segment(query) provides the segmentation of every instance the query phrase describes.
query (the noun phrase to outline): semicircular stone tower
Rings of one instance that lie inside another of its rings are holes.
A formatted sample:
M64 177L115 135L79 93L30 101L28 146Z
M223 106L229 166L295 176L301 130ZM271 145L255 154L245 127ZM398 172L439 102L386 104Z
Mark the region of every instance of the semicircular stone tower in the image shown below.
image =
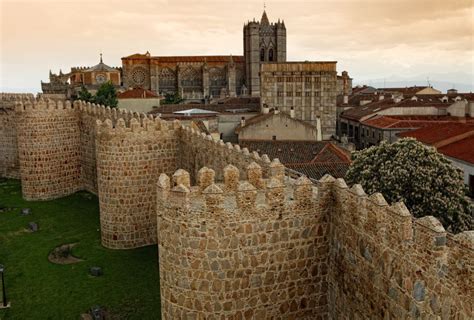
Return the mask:
M40 100L32 102L17 103L15 108L17 115L17 131L18 151L23 197L27 200L45 200L57 198L71 194L81 189L80 180L80 133L77 114L68 100L66 103Z

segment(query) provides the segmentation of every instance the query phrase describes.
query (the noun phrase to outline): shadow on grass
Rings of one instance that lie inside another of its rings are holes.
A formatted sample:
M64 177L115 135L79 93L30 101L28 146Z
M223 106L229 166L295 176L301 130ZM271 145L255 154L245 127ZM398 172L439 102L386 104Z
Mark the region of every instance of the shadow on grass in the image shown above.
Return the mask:
M160 301L157 247L153 246L130 250L109 250L100 245L99 210L97 197L86 192L79 192L70 196L52 201L38 202L27 202L22 199L20 182L15 180L0 180L0 207L13 208L0 213L0 263L5 264L5 281L8 298L11 302L11 309L0 310L0 319L79 319L80 315L96 304L105 307L113 319L160 319ZM54 248L66 243L78 243L72 250L73 255L84 260L74 264L64 265L54 264L48 261L48 255ZM91 266L101 266L104 273L101 277L91 277L88 272ZM38 223L39 231L35 232L27 231L29 221ZM20 215L21 208L31 208L32 214L25 216Z

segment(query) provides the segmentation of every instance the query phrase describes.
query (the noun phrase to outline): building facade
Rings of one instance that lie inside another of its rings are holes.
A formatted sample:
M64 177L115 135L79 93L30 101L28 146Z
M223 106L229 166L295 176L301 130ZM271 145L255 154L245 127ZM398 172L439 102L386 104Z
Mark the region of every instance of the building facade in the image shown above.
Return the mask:
M260 96L260 82L259 75L261 62L286 62L286 28L284 22L279 20L275 23L270 23L265 10L260 22L252 21L244 25L243 33L244 47L245 70L247 86L251 95L256 96Z
M49 82L41 82L41 88L46 97L53 98L70 98L76 95L79 90L84 86L90 93L95 93L102 84L106 82L111 82L116 88L120 88L122 83L121 76L121 69L117 67L110 67L104 63L101 54L99 63L91 67L72 67L69 73L64 73L60 70L59 74L55 74L50 71L49 76Z
M123 74L123 86L127 88L141 88L154 91L161 94L178 93L186 100L199 100L224 96L234 96L247 93L243 87L244 81L244 58L240 56L179 56L167 57L151 56L148 52L145 54L136 54L122 58Z
M201 100L209 98L232 97L249 94L256 97L260 96L260 82L259 75L261 62L286 62L286 29L283 22L270 23L265 10L260 21L252 21L245 24L243 31L243 56L151 56L149 52L142 54L135 54L122 58L123 74L123 87L139 87L162 94L173 93L178 93L186 100Z
M270 108L277 108L281 111L290 113L292 106L295 113L295 119L303 120L315 126L318 126L318 118L320 119L322 135L323 140L328 140L335 133L336 125L336 107L337 83L336 62L294 62L278 63L266 62L261 65L261 102L262 106L266 105Z

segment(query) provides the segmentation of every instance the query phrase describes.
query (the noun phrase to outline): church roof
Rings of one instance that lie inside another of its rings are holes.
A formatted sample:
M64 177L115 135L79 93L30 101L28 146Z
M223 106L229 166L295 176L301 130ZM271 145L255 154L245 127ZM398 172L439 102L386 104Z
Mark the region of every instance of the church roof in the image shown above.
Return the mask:
M99 71L113 72L117 72L119 71L103 63L102 56L102 54L100 54L100 63L84 71L86 72Z
M152 59L159 62L166 63L189 62L197 62L220 63L231 62L238 63L244 63L244 56L224 55L198 56L149 56L141 54L134 54L129 56L121 58L124 59Z

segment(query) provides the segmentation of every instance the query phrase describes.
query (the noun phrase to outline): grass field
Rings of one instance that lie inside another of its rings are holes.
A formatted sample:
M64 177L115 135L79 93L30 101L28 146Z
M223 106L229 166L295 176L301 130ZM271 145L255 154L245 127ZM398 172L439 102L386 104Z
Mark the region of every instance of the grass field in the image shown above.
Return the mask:
M84 191L58 200L42 202L27 202L22 199L20 182L14 180L0 180L0 207L14 208L0 214L0 263L5 265L5 281L8 299L11 303L11 309L0 310L0 319L80 319L80 314L86 312L94 305L104 306L112 319L160 319L160 302L157 246L152 246L131 250L109 250L100 245L98 198ZM68 243L78 243L72 250L73 255L85 261L69 265L57 265L48 261L48 255L55 247ZM102 277L91 277L88 272L91 266L101 266L104 273ZM29 222L37 222L40 231L32 233L27 230ZM28 216L20 216L21 208L32 208L32 214Z

